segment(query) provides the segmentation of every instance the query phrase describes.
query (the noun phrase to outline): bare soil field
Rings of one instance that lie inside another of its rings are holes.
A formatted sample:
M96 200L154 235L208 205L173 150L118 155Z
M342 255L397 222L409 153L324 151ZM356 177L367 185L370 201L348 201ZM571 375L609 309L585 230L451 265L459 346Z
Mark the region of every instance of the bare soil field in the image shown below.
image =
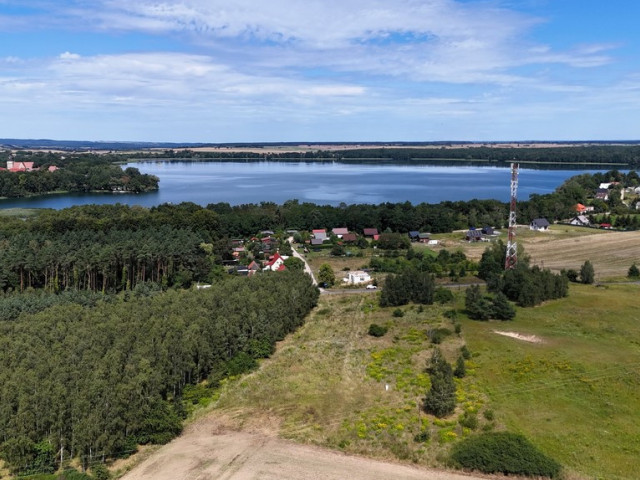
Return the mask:
M490 477L469 476L459 473L432 470L350 456L318 447L296 444L263 434L234 431L226 429L212 416L191 425L183 435L156 452L122 478L126 480L277 480L376 480L400 479L413 480L470 480Z
M563 269L572 269L579 270L581 266L586 260L590 260L595 270L596 280L602 280L613 277L624 277L632 263L640 264L640 232L610 232L594 235L584 235L571 238L565 238L559 239L552 234L540 233L533 237L529 237L524 241L525 251L531 258L531 263L555 271Z

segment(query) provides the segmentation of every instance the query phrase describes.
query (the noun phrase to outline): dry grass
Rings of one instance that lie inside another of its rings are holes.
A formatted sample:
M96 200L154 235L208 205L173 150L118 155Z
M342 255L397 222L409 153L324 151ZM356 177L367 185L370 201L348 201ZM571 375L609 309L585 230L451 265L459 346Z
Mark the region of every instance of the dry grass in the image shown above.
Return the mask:
M449 441L464 434L456 419L466 404L481 408L482 402L475 393L466 392L463 383L459 388L466 401L447 422L435 423L434 418L421 412L421 402L429 387L428 375L424 371L431 354L431 346L426 334L428 328L446 326L453 330L450 322L441 315L447 307L433 306L427 308L403 307L404 317L392 317L392 309L382 309L377 306L376 295L358 295L322 296L318 307L304 326L280 345L275 355L261 366L260 370L230 386L222 393L216 410L232 420L244 430L275 434L301 442L333 447L351 453L384 459L411 460L422 465L437 466L436 456L449 448ZM440 346L450 362L456 360L462 339L452 333ZM384 337L375 338L366 334L371 323L385 325L390 329ZM427 444L415 442L413 436L425 430L430 432L432 440Z
M599 230L583 229L582 233L569 230L562 226L555 226L551 232L524 237L522 241L526 252L531 258L531 263L555 271L572 268L578 270L586 260L590 260L594 267L597 281L618 277L625 277L632 263L640 264L640 231L632 232L616 232Z

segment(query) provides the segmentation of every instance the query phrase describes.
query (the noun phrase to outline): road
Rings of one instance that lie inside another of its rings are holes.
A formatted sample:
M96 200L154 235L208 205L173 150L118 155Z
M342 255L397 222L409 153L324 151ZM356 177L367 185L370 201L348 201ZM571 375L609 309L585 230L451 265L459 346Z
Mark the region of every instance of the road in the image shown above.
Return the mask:
M489 477L476 477L459 473L440 471L346 455L338 452L314 446L297 444L264 434L224 430L213 417L205 418L190 426L185 433L153 454L124 476L123 480L342 480L387 480L391 479L414 480L476 480Z

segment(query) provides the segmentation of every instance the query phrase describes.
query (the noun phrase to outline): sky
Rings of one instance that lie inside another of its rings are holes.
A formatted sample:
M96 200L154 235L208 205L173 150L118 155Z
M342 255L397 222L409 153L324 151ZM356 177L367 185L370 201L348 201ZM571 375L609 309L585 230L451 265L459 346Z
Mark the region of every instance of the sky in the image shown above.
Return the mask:
M203 142L279 142L640 140L640 3L636 0L364 0L184 0L176 3L159 0L0 0L0 138L114 141Z

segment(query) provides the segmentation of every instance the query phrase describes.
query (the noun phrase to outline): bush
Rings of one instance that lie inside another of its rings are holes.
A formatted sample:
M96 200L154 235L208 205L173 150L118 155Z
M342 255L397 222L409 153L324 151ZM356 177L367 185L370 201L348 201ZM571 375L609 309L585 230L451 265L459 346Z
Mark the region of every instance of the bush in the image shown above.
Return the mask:
M400 309L398 308L393 311L393 317L395 317L399 318L404 316L404 312Z
M630 267L628 271L628 277L632 278L636 278L640 277L640 268L639 270L635 263L633 263Z
M440 287L435 290L434 297L434 301L443 304L448 303L453 301L454 296L450 289L442 287Z
M466 439L454 446L451 455L452 462L458 467L467 469L476 470L486 473L500 473L508 475L541 476L553 478L559 478L561 467L559 463L541 452L525 438L521 435L505 432L497 432L495 433L486 433Z
M469 359L471 358L471 353L466 344L461 347L461 354L463 358L468 360Z
M413 439L415 443L425 443L429 441L430 439L430 432L428 431L421 431L421 432L415 435Z
M387 327L378 325L374 323L370 325L368 330L368 334L375 337L381 337L385 335L387 333L388 329Z
M472 430L476 430L479 424L477 414L473 413L465 412L463 416L461 416L459 420L459 424L463 427L468 428Z
M427 332L427 336L432 343L436 344L440 344L445 338L451 334L451 331L446 328L438 328L436 329L429 329Z

